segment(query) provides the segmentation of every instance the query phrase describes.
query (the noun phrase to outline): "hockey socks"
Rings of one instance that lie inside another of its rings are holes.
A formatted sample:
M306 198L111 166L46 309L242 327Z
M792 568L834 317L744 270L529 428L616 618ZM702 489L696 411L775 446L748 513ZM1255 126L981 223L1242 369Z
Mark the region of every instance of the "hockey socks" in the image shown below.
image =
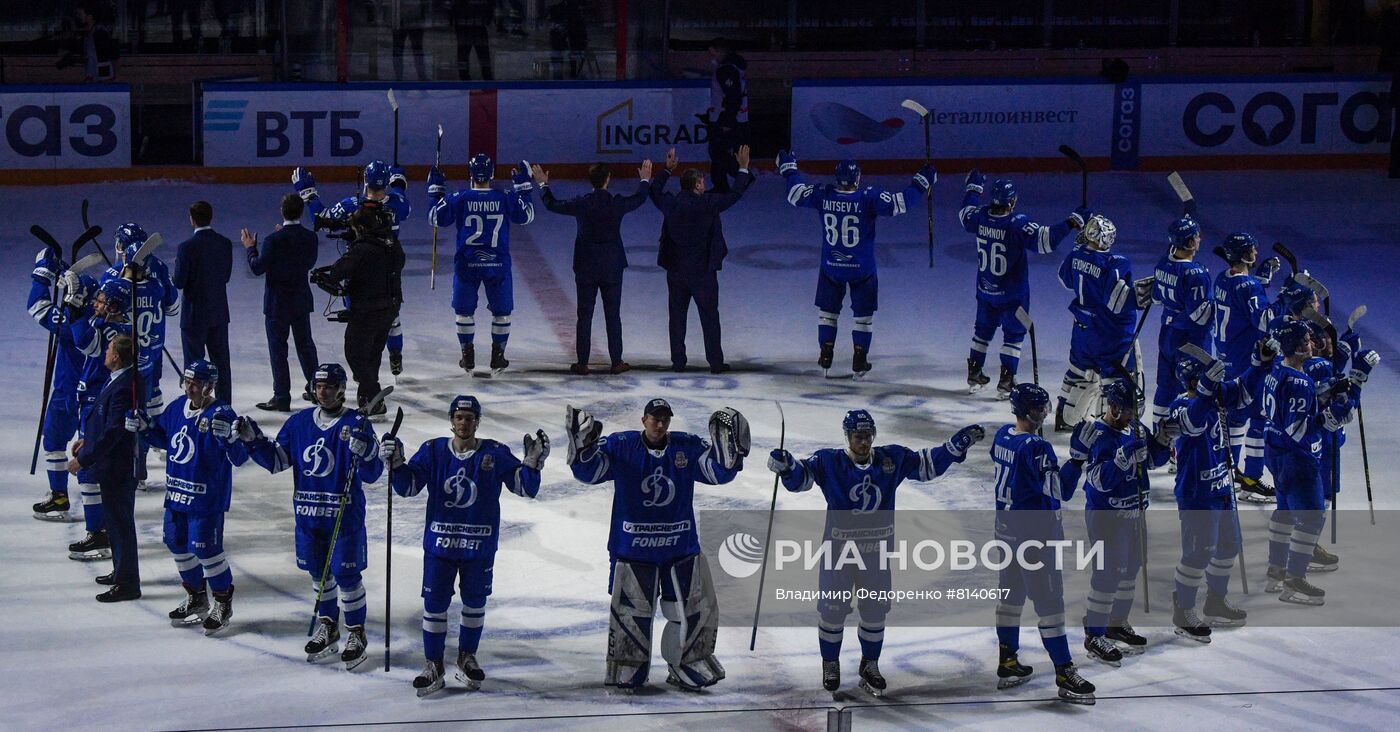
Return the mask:
M459 651L474 654L478 649L484 626L485 605L484 601L476 607L464 604L461 611L459 634Z
M510 314L504 315L494 315L492 321L491 331L492 345L504 348L510 338L511 322Z

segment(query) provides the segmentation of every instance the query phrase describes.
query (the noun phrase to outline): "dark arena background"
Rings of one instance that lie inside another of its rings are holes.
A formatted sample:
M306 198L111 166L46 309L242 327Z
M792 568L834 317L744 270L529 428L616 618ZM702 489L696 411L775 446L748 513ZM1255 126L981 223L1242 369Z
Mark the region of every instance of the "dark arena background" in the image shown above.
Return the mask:
M1062 729L1394 729L1400 716L1400 593L1397 588L1400 365L1400 168L1394 104L1400 67L1400 3L1393 0L855 1L788 0L58 0L7 4L0 18L0 189L8 210L0 229L7 350L0 387L0 650L7 672L0 716L6 729ZM997 573L895 571L885 628L852 601L835 691L822 687L831 612L816 596L821 570L777 559L820 532L824 509L891 510L894 494L834 479L801 493L778 488L769 453L846 449L849 410L865 410L876 426L874 474L896 471L882 445L926 449L899 492L900 539L986 543L1011 483L991 447L1029 386L1008 400L997 387L1032 381L1049 393L1044 438L1062 466L1080 447L1054 425L1068 370L1071 421L1113 420L1109 382L1124 374L1142 408L1143 442L1176 448L1155 389L1182 355L1169 328L1196 317L1204 348L1242 374L1254 342L1300 318L1327 371L1280 406L1285 353L1249 387L1253 431L1208 428L1214 450L1229 439L1239 456L1195 468L1257 487L1210 505L1243 552L1205 569L1198 609L1224 574L1230 603L1250 618L1193 640L1174 608L1187 517L1176 498L1192 478L1140 457L1134 428L1106 428L1129 449L1093 453L1072 497L1060 472L1058 516L1071 540L1085 532L1086 506L1115 469L1135 484L1131 504L1112 504L1147 559L1116 599L1146 643L1111 666L1086 650L1085 610L1094 606L1089 572L1065 569L1060 613L1025 600L1018 661L1035 669L1023 685L998 689ZM498 518L472 513L499 549L456 584L425 576L423 532L455 531L432 514L495 500L481 475L389 497L405 465L363 484L363 505L326 498L363 570L326 583L322 609L342 605L341 652L361 606L367 661L307 657L323 554L298 532L313 497L313 445L284 451L292 469L270 474L257 455L235 467L222 526L198 545L179 504L214 491L225 463L185 478L191 448L244 451L252 420L269 439L310 402L288 318L264 307L267 287L302 288L311 263L268 258L269 238L296 219L317 269L370 246L403 255L359 265L346 302L311 284L314 361L345 366L349 426L321 437L358 465L382 464L379 443L395 427L406 457L453 430L448 406L462 393L479 399L479 434L526 458L543 430L551 444L532 500L500 489ZM94 313L101 280L157 282L169 271L168 300L136 297L138 387L150 395L153 358L165 404L185 403L184 366L211 348L234 436L201 417L147 452L139 491L124 414L106 414L104 347L131 316ZM647 683L631 690L607 683L608 648L640 634L611 601L609 540L657 529L659 505L679 532L695 530L711 576L678 611L657 600ZM610 459L614 477L592 485L587 416L607 435L654 424L653 398L668 401L672 430L717 439L704 456L665 453L666 470L698 477L743 439L710 417L726 407L742 413L752 442L736 478L688 487ZM1180 311L1165 264L1183 212L1199 226L1198 260L1213 284L1234 258L1243 280L1273 281L1246 307L1225 286L1202 288L1205 310ZM199 568L227 575L200 598L228 603L226 622L170 622ZM667 681L668 660L712 646L725 678L701 689ZM1009 300L1034 321L1026 340L1011 307L989 316L978 282L1023 272L1027 293ZM611 194L636 197L625 219L596 207L563 215L545 206L586 194L605 168ZM1306 596L1269 566L1317 543L1307 580L1327 591L1323 605L1279 601ZM113 561L70 547L102 531L140 580L118 574L114 602L95 601ZM1036 625L1063 636L1091 695L1058 683ZM425 629L446 629L445 689L414 693L425 662ZM343 223L387 182L397 234ZM367 280L395 282L396 328L364 321ZM1011 182L1018 228L963 225ZM1268 420L1296 408L1322 447L1281 458L1292 427ZM481 680L455 676L460 625L479 633ZM1084 289L1090 270L1067 257L1111 258L1123 291ZM1122 338L1112 357L1081 356L1083 332L1108 323ZM815 205L854 160L867 197ZM702 178L707 194L651 195L669 161L676 179ZM387 388L385 415L353 412L371 377ZM473 267L500 262L472 312L459 300L483 280ZM477 175L498 204L453 203ZM1246 327L1243 359L1209 337ZM874 654L887 687L872 694L860 658ZM444 616L425 613L423 594L457 593ZM970 388L969 356L984 358L989 383ZM715 301L720 356L703 336ZM609 346L611 302L619 302L620 343ZM928 483L923 469L956 453L961 457ZM122 459L91 457L123 438ZM474 337L474 369L460 365L467 337ZM461 595L490 600L467 613ZM263 256L255 275L244 241Z

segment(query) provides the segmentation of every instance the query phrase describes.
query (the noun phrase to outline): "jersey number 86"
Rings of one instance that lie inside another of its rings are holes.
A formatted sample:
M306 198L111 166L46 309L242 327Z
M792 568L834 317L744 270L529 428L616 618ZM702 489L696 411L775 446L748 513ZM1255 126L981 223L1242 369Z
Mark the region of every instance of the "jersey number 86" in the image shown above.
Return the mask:
M838 244L847 248L853 248L860 243L859 217L852 215L838 216L832 213L824 213L823 222L826 243L830 246L837 246Z

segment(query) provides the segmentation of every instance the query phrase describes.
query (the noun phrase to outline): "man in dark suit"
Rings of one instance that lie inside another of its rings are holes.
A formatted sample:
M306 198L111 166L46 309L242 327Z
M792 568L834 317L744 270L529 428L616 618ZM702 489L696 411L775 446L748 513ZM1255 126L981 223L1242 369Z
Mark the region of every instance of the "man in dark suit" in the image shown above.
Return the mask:
M727 245L723 235L720 213L736 203L754 179L748 168L750 154L749 145L741 145L735 155L739 173L731 190L723 193L705 190L704 176L697 168L686 169L681 176L680 194L665 193L664 187L677 162L675 148L668 151L665 169L655 176L650 185L650 197L664 217L657 265L666 270L669 295L669 329L672 367L675 372L684 372L687 360L685 340L689 302L694 299L704 335L706 357L712 374L721 374L731 369L723 358L718 307L719 298L717 274L727 253Z
M104 365L112 374L92 406L85 437L74 444L67 471L76 475L80 469L89 469L96 476L100 491L107 534L111 544L113 572L96 578L97 583L111 586L95 598L100 602L117 602L141 598L134 518L134 498L137 485L135 436L125 429L127 412L134 407L133 340L127 335L119 335L112 339L104 356Z
M623 271L628 265L620 231L623 217L643 204L648 195L652 164L646 160L639 169L640 183L635 193L626 197L609 193L610 171L605 163L592 164L588 173L593 192L567 200L558 200L550 190L548 172L537 165L532 166L532 174L541 191L544 204L549 211L575 217L577 225L573 263L577 293L576 360L570 370L577 375L589 375L591 328L595 302L601 292L611 362L610 373L619 374L631 369L622 358L622 333L620 315Z
M194 234L179 244L173 282L182 293L181 318L181 335L185 363L205 358L213 362L221 376L216 387L216 398L231 405L231 376L228 334L229 314L226 289L231 275L232 261L232 241L212 230L212 206L204 201L197 201L188 209Z
M247 254L250 269L255 276L266 276L263 312L266 319L266 330L273 381L273 397L255 406L266 411L290 411L291 399L287 341L289 332L295 340L297 356L304 378L303 400L311 401L310 387L318 362L310 321L313 303L308 274L315 264L318 252L318 236L298 222L304 210L304 202L297 193L289 193L281 200L282 226L265 239L260 252L256 234L243 229L240 237Z

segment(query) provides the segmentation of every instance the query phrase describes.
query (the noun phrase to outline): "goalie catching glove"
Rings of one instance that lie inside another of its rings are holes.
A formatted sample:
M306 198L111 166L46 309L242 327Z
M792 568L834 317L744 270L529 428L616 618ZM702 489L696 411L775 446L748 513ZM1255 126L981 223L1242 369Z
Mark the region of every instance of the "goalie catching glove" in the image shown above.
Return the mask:
M720 464L726 469L732 469L750 452L751 440L749 424L742 414L731 408L724 408L713 413L709 422L710 440Z
M599 437L602 431L602 424L591 415L569 405L566 409L566 418L565 427L568 441L567 464L573 465L579 462L586 462L592 459L596 451Z

